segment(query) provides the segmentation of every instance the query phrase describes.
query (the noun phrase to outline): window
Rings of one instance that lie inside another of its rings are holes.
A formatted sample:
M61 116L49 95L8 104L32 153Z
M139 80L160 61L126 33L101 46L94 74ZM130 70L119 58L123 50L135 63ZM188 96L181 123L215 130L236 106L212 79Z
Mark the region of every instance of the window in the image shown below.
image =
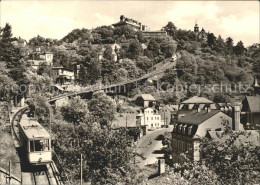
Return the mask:
M179 129L178 132L181 133L182 129L182 125L179 125Z
M149 117L147 117L147 120L149 120Z
M153 120L153 117L151 117L151 120Z
M48 151L50 150L49 145L49 140L33 140L35 141L30 141L30 152L41 151Z
M185 134L185 130L187 126L188 125L184 125L182 128L182 134Z
M153 124L151 124L151 127L153 127Z
M193 126L189 126L188 129L188 135L191 135L192 127Z

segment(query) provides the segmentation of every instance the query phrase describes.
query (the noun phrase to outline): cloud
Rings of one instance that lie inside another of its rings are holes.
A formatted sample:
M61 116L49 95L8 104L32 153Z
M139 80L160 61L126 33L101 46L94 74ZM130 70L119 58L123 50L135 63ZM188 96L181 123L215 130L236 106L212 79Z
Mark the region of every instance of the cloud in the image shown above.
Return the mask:
M50 1L22 1L2 1L1 16L1 26L8 22L12 25L14 36L21 36L27 40L39 34L40 36L60 39L74 29L84 27L90 29L98 26L109 25L118 21L120 14L138 20L148 26L153 30L158 30L167 24L168 21L172 21L178 28L192 30L197 18L200 29L203 27L207 31L213 32L217 37L220 33L223 38L232 37L235 42L242 40L247 45L257 42L259 42L259 11L258 2L249 2L205 1L114 1Z

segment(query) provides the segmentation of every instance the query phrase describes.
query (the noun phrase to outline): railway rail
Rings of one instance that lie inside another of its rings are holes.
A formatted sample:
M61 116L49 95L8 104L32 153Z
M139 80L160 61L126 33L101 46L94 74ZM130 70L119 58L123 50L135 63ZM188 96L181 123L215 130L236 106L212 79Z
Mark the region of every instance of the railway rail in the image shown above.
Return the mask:
M54 163L52 161L52 163L44 165L36 166L30 166L31 165L27 163L23 163L29 166L26 169L27 170L22 170L22 184L29 184L42 185L40 184L49 185L59 185L63 184L62 180L59 177L59 172L56 167ZM28 109L28 105L27 107L22 108L16 112L12 118L11 123L12 133L15 140L16 149L17 148L21 148L22 145L21 142L18 123L19 124L22 118L23 114L25 114ZM20 152L24 152L21 149ZM19 158L21 159L19 160L25 160L23 159Z
M44 169L39 171L37 166L36 169L35 169L28 172L22 172L22 184L33 184L38 185L42 184L57 185L63 184L63 182L59 175L58 176L59 172L57 168L53 162L51 163L43 166ZM78 92L74 92L54 97L49 100L49 102L55 101L63 98L66 97L77 95L103 89L107 89L116 87L137 82L142 80L147 79L153 76L161 73L175 65L176 60L180 58L177 54L176 58L172 63L168 63L166 67L159 69L153 71L149 73L142 76L142 77L125 82L118 83L116 84L112 84L108 86L101 86L86 90ZM20 123L22 116L28 109L28 105L27 107L22 108L16 112L12 118L11 123L11 130L14 137L16 141L17 145L16 147L20 147L21 146L20 139L19 128L18 124Z

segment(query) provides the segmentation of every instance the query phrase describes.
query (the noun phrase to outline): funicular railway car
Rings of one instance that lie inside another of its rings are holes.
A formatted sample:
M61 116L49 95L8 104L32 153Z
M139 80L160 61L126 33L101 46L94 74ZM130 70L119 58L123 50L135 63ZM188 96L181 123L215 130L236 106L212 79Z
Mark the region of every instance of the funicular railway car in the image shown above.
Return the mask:
M52 161L51 142L51 137L49 133L35 120L27 119L22 119L22 120L19 125L20 127L20 136L23 148L26 152L26 156L27 156L29 162L33 165L40 165L49 163Z

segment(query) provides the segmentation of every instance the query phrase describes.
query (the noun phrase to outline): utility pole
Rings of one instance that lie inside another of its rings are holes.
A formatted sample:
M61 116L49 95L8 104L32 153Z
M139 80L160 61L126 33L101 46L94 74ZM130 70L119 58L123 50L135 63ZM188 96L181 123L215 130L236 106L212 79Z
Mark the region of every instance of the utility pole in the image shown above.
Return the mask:
M11 159L9 162L9 184L11 184Z
M166 119L165 116L165 109L164 112L164 125L166 125L165 120Z
M127 114L126 116L126 130L127 128Z
M83 164L82 159L82 155L81 153L80 160L80 185L82 185L82 175L83 177L82 172L82 162Z

